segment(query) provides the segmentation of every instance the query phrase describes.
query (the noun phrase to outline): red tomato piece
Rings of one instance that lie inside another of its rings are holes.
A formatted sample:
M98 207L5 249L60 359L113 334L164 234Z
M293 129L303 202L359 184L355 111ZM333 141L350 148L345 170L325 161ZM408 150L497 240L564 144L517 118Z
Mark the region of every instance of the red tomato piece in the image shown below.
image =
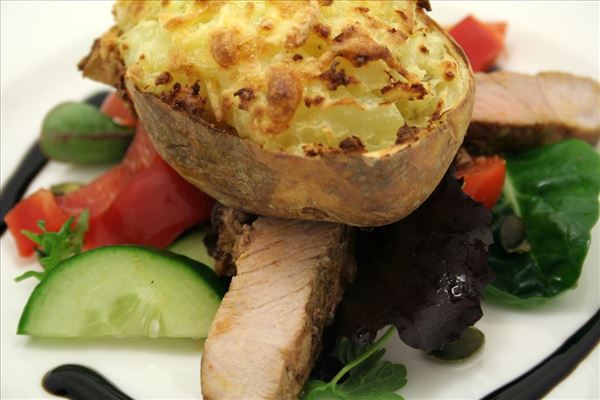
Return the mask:
M503 43L496 33L474 17L468 16L460 22L448 32L464 50L471 64L473 71L485 71L492 67L496 59L502 51L503 47Z
M129 170L136 172L150 165L158 155L153 144L150 139L142 124L141 123L137 125L134 140L121 163Z
M212 199L179 176L165 161L157 157L149 167L137 173L127 186L121 190L106 211L90 220L90 230L86 238L86 248L112 244L140 244L158 247L164 247L168 245L185 230L209 218L213 203Z
M102 104L100 110L105 114L110 117L112 117L115 122L121 125L130 126L134 126L137 124L137 120L132 114L127 107L117 92L111 92L105 99Z
M10 231L16 242L20 256L29 256L33 254L34 250L34 243L28 238L24 236L21 232L23 230L31 231L37 233L41 233L41 229L37 226L37 222L41 220L45 221L47 231L58 231L70 216L58 206L54 196L49 190L41 189L28 197L20 201L5 217L5 221Z
M89 209L91 218L92 217L101 213L107 209L118 194L120 190L127 186L137 173L147 167L157 158L157 154L147 134L140 123L137 127L134 139L121 163L82 188L76 191L67 194L58 198L57 200L61 207L72 215L77 215L85 209Z
M164 248L185 230L209 218L214 201L205 194L179 176L168 164L159 157L142 126L138 124L135 138L122 163L79 190L57 197L47 190L41 190L19 203L6 217L6 221L17 242L21 256L33 254L34 243L20 233L23 229L39 232L36 221L45 220L48 231L58 231L70 215L78 215L85 209L90 210L90 222L84 245L85 249L112 244L141 244Z
M474 159L474 163L470 166L457 171L457 177L464 179L463 191L475 200L484 204L488 209L492 209L495 204L498 200L502 192L504 184L506 172L506 165L505 160L497 156L492 157L479 157Z
M486 22L485 24L487 28L491 31L495 33L499 40L504 44L504 41L506 37L507 27L507 23L505 22Z

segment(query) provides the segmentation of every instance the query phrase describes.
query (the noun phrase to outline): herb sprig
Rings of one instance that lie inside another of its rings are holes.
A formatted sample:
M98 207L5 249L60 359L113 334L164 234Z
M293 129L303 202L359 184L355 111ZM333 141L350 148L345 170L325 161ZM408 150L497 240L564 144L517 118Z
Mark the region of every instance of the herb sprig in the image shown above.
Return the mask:
M345 365L329 383L314 379L309 380L306 385L304 400L330 399L332 398L346 400L400 400L404 398L394 392L406 385L406 368L400 364L394 364L388 361L380 361L386 351L381 347L397 330L391 326L380 339L368 346L355 345L345 338L339 341L336 346L335 355Z
M36 250L39 262L43 268L43 271L38 271L30 270L15 278L15 281L19 282L25 279L33 277L41 280L54 268L62 261L80 252L83 245L84 236L88 229L89 221L89 214L88 210L84 210L80 215L72 230L74 218L70 217L62 226L58 232L48 232L46 228L45 221L38 221L37 225L41 229L41 233L37 233L23 230L21 233L31 240L37 245Z

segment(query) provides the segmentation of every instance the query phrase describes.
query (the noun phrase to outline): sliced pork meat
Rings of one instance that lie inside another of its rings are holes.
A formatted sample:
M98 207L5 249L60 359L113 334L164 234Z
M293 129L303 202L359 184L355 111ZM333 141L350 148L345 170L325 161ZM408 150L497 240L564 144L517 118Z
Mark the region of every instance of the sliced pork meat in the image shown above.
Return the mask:
M259 217L252 225L244 225L233 247L233 256L237 271L217 313L206 341L202 362L202 391L205 399L297 399L319 351L323 327L333 319L335 308L340 301L344 290L355 274L355 264L352 245L352 231L349 227L332 223L276 219Z
M464 143L471 154L487 154L522 151L543 144L552 143L568 138L578 138L595 145L600 135L600 85L595 80L557 72L545 72L534 76L508 72L476 73L476 94L473 115Z
M251 224L256 218L256 216L239 211L218 203L213 208L211 216L211 221L212 231L205 240L206 244L211 256L215 259L215 271L218 275L225 276L233 276L236 272L236 267L233 258L233 248L238 236L241 235L243 227L247 224Z

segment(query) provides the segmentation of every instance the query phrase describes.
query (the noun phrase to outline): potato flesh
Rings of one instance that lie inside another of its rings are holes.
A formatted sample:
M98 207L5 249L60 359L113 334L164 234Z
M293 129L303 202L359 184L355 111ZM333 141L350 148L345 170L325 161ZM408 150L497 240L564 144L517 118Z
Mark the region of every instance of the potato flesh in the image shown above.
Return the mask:
M267 149L302 154L318 145L335 148L348 136L358 136L367 151L389 148L396 142L398 130L404 125L424 128L463 99L467 90L469 74L462 61L453 58L443 35L426 26L414 1L334 1L329 5L314 1L289 1L175 2L118 2L115 6L115 19L123 34L119 40L119 48L127 69L127 77L133 80L142 91L158 94L169 92L175 84L190 87L199 82L201 94L207 101L202 118L232 126L241 137L249 139ZM167 84L157 84L157 78L167 70L172 78ZM419 95L404 89L409 84L423 85ZM360 59L361 46L379 51ZM251 89L250 100L243 102L239 89ZM345 49L341 38L345 35L349 37ZM328 72L337 79L324 79Z

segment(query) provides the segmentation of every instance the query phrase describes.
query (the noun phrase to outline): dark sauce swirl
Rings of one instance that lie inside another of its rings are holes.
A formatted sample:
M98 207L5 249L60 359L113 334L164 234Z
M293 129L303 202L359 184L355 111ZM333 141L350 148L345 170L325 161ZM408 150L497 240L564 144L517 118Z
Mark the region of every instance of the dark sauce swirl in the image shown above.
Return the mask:
M63 397L74 400L134 400L125 394L104 377L92 369L80 365L68 364L54 368L45 375L42 381L42 384L45 390L54 395Z

